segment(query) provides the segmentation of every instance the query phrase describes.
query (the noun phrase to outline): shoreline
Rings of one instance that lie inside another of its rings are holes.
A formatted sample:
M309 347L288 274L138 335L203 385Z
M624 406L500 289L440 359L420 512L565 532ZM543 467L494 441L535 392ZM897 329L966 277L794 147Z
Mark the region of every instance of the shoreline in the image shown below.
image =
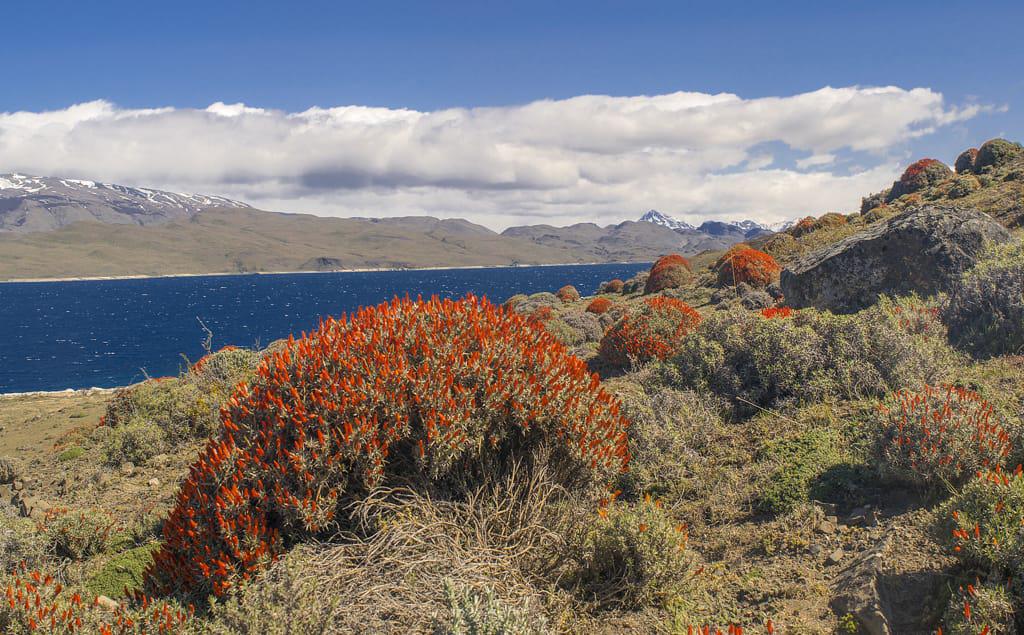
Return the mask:
M325 270L269 271L193 273L150 274L138 274L103 276L12 278L0 280L0 284L103 281L159 279L168 278L215 277L304 274L316 274L415 271L475 270L480 269L549 267L562 266L580 266L644 264L648 261L603 261L599 262L578 262L531 264L516 264L445 266L404 267L360 268Z
M47 390L36 391L0 393L0 400L27 397L65 397L88 396L112 393L127 386L120 387L107 388L95 387L77 389L67 388L69 389L47 391Z

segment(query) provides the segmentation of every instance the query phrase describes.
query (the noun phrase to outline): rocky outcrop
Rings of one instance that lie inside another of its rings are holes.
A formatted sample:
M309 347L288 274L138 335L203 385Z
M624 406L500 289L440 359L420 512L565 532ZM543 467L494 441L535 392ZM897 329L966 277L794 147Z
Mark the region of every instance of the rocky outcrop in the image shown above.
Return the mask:
M988 244L1005 242L1011 238L1009 232L989 216L978 211L953 207L923 207L900 214L799 259L782 272L780 284L788 305L795 308L814 307L840 313L854 312L873 304L880 294L902 295L914 292L924 295L949 290L959 275L975 264Z

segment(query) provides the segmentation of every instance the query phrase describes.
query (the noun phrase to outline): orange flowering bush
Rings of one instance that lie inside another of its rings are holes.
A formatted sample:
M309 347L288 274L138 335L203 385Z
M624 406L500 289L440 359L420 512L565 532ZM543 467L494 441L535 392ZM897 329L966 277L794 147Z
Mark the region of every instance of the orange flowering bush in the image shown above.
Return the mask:
M586 311L592 313L600 315L606 313L613 305L612 301L606 298L598 297L591 301L586 308Z
M87 600L81 593L66 588L50 576L37 571L22 570L11 576L0 600L0 625L6 633L20 633L43 632L53 635L61 635L97 633L102 635L171 634L183 632L192 621L193 608L184 609L165 602L155 603L143 595L138 598L134 607L122 606L112 610L99 606L97 596Z
M598 355L604 362L616 367L626 367L633 360L643 363L654 359L665 359L678 349L681 343L702 320L700 314L684 302L676 299L663 297L652 297L647 299L611 327L605 334L600 343Z
M719 284L723 286L732 286L741 283L746 283L756 287L765 287L778 279L782 268L773 257L763 252L751 248L747 248L735 252L718 267L718 274Z
M692 279L692 269L688 259L678 254L671 254L659 258L652 267L646 280L644 292L648 294L655 293L666 289L679 287Z
M599 379L539 325L470 295L462 300L396 300L337 319L326 319L318 329L265 359L250 384L241 384L221 411L222 433L211 439L180 489L177 503L164 524L163 543L146 575L146 588L156 593L222 594L237 582L248 579L299 541L330 533L345 525L344 509L372 488L395 479L446 496L461 496L469 485L542 447L550 448L552 470L568 484L581 479L607 478L627 465L626 419L619 412L619 402L601 387Z
M762 317L769 319L782 319L791 317L793 314L792 308L788 307L770 307L761 310L760 313Z
M1021 529L1024 518L1024 476L1019 465L1012 473L998 467L994 469L980 471L950 503L952 521L951 538L953 551L968 565L982 567L996 574L1017 576L1024 564L1024 534Z
M807 216L800 220L787 230L787 233L797 238L812 232L817 228L816 219L812 216Z
M901 479L926 485L937 486L945 482L957 484L978 471L1002 465L1014 449L1014 443L1010 433L994 413L991 405L975 392L956 386L935 387L926 385L921 392L898 390L878 408L884 419L884 458L887 470Z
M910 165L901 176L899 180L895 182L886 198L888 203L902 196L916 192L922 189L941 182L953 176L952 169L936 159L926 158L917 161Z
M565 285L557 291L556 296L563 302L575 302L580 300L581 296L577 289L571 285Z

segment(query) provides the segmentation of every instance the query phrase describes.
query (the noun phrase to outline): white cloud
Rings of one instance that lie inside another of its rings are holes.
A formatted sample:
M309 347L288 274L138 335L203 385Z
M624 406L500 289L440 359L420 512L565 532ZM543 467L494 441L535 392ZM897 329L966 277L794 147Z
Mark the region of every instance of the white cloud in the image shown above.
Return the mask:
M794 96L743 99L736 95L682 92L652 96L617 97L590 95L497 108L452 109L430 112L357 106L314 108L295 113L218 102L204 109L124 109L102 100L55 111L0 113L0 170L81 178L237 197L267 209L337 215L427 214L465 217L496 227L526 222L617 221L652 207L693 219L749 217L767 221L856 206L860 196L891 182L898 168L889 162L846 175L804 169L831 166L839 154L860 151L884 156L890 148L976 115L984 106L950 107L939 93L927 89L828 87ZM810 156L785 169L760 146L773 142Z

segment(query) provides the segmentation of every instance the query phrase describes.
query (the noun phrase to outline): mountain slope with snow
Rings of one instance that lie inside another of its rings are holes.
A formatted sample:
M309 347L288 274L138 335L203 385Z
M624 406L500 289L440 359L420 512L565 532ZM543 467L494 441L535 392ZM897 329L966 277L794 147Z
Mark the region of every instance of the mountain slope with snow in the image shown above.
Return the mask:
M201 211L216 208L250 208L247 204L221 197L176 193L145 188L136 188L83 180L28 176L20 174L0 174L0 232L14 232L23 233L55 230L79 221L95 221L111 224L151 225L191 218Z

